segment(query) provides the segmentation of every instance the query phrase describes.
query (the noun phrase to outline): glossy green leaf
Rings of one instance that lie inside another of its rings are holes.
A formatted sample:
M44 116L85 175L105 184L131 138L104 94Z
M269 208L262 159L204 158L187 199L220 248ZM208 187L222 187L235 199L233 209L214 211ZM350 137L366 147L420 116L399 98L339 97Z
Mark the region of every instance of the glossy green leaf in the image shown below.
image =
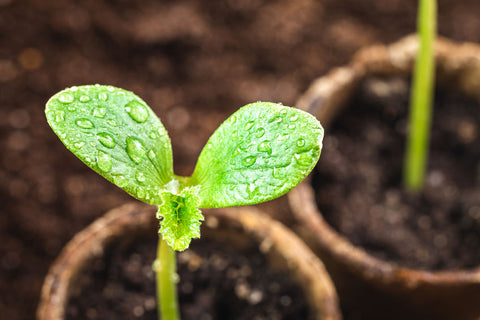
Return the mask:
M171 143L166 130L158 118L143 100L131 92L110 86L92 85L67 88L56 94L46 104L46 114L48 122L54 131L69 150L94 170L138 199L153 204L157 204L161 202L159 194L162 187L174 178L173 171Z
M202 151L189 184L193 185L197 184L201 187L199 195L201 200L201 208L223 207L258 203L273 199L287 192L299 183L312 170L319 158L321 151L323 135L323 129L318 121L311 115L300 110L272 103L257 102L246 106L239 110L223 123L211 137Z
M158 232L162 234L164 240L175 250L184 250L188 248L192 238L200 238L200 227L201 223L204 219L199 209L200 200L198 196L198 187L187 187L179 192L175 192L165 191L161 193L162 202L157 213L157 218L162 218L160 231Z

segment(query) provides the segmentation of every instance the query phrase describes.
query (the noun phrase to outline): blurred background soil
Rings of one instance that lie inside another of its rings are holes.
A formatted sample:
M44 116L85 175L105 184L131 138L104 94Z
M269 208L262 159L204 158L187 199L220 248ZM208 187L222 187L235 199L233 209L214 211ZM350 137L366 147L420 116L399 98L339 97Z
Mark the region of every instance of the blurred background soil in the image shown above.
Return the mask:
M143 98L161 118L173 141L176 173L186 175L192 172L198 154L212 132L227 116L243 105L258 100L280 102L291 106L313 79L324 74L331 68L347 63L356 50L370 44L392 42L415 30L416 0L229 0L225 1L199 0L128 1L124 0L95 1L0 0L0 310L1 318L12 320L33 318L43 279L50 265L65 243L77 232L108 210L133 199L85 166L66 150L47 125L44 115L44 105L50 96L68 86L93 83L110 84L133 91ZM439 33L458 41L480 42L480 1L439 0ZM285 222L291 223L285 197L261 206Z

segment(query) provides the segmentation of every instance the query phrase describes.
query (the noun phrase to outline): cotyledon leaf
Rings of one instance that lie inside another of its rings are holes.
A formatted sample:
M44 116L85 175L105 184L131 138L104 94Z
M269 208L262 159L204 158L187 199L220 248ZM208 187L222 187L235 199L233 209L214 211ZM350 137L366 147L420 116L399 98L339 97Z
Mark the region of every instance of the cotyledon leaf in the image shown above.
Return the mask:
M173 171L171 142L164 127L158 118L143 100L131 92L111 86L91 85L67 88L56 94L46 104L46 114L48 122L54 131L69 150L94 170L135 197L148 203L157 204L161 203L160 194L160 189L174 178Z
M199 196L201 200L201 208L223 207L258 203L273 199L287 192L304 179L313 168L318 160L321 152L323 135L323 129L316 118L305 112L278 104L263 102L256 102L248 105L240 109L224 122L210 138L200 155L193 175L188 184L200 186Z

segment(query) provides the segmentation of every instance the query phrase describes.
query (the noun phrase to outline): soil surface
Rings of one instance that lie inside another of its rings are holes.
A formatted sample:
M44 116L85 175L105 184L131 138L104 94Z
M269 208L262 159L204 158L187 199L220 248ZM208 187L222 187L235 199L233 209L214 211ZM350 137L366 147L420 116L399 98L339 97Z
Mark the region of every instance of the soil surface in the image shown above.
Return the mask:
M193 242L190 249L178 254L179 294L179 302L181 306L181 318L187 320L210 320L221 319L250 320L311 319L305 297L299 287L286 274L268 269L266 258L254 246L240 252L211 241L202 240ZM98 259L92 262L92 271L83 273L79 285L67 308L67 320L86 319L110 320L134 319L157 320L157 314L155 294L155 277L152 267L156 250L154 238L145 238L131 243L119 244L109 251L105 259Z
M437 88L436 92L428 169L424 190L418 194L406 191L402 185L402 176L405 142L409 85L405 79L395 78L384 79L372 78L365 81L352 98L352 102L334 122L326 134L324 148L313 181L317 194L317 203L327 222L350 239L354 244L362 247L375 256L392 261L406 267L433 270L468 269L480 266L480 103L447 88Z
M66 150L47 125L43 110L45 103L51 95L68 86L92 83L111 84L134 91L146 101L161 118L172 138L176 174L190 174L201 149L214 129L230 114L244 104L257 100L281 102L291 106L313 79L324 74L331 68L347 63L355 51L361 47L379 42L388 43L414 31L417 1L411 0L255 0L237 1L183 0L106 1L42 0L0 0L0 207L0 315L9 320L32 319L39 298L41 285L50 265L66 242L98 216L131 198L86 167ZM480 42L480 2L476 0L439 0L439 33L456 40ZM262 206L284 221L292 221L284 198Z

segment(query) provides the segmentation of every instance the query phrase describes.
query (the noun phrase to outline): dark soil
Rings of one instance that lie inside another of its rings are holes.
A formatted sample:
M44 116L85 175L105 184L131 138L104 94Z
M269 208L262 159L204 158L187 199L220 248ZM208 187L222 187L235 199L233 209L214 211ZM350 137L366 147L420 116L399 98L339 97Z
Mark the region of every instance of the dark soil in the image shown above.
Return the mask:
M183 0L106 1L42 0L0 0L0 207L0 315L9 320L32 319L39 297L41 284L50 264L66 242L77 232L106 211L131 199L127 195L90 170L67 151L47 126L43 110L48 97L65 87L90 83L112 84L134 91L148 102L160 117L172 137L177 174L190 174L201 149L214 129L230 114L244 104L258 100L282 102L291 106L313 79L325 73L331 68L347 63L358 48L379 42L392 42L415 30L416 1L412 0L255 0L237 1ZM480 2L476 0L439 0L439 34L455 39L480 42ZM284 198L262 207L279 214L283 221L292 221Z
M193 242L191 248L178 254L179 298L182 320L209 320L222 319L251 320L310 319L308 306L301 290L286 274L268 268L266 258L253 246L244 251L240 252L213 242L204 240ZM157 314L155 294L155 278L152 266L156 250L155 239L150 238L130 243L116 244L104 260L100 258L92 262L92 271L83 273L76 291L67 308L67 320L86 319L112 320L133 319L157 320Z
M467 269L480 266L480 104L449 88L437 88L436 92L428 172L423 193L417 194L406 191L402 185L402 177L408 98L408 82L404 79L378 79L373 78L365 81L352 99L350 104L334 122L326 134L324 149L313 180L317 195L317 203L327 222L350 239L354 244L362 247L375 256L407 267L434 270Z

